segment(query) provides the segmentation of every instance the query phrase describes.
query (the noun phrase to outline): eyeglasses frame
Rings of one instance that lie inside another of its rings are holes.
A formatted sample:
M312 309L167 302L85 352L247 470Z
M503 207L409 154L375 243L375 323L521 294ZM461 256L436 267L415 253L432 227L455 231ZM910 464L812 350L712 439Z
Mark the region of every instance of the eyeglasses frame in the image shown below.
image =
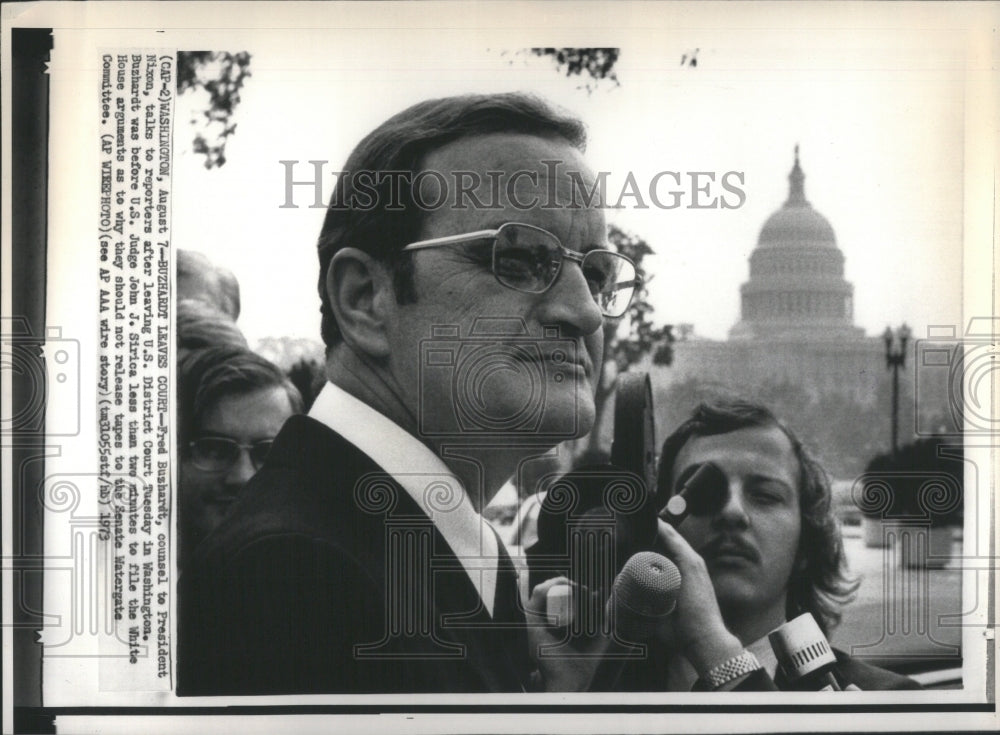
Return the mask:
M577 252L565 247L557 236L545 229L534 225L516 222L508 222L495 229L489 229L417 241L403 247L402 251L413 251L462 243L482 239L492 239L494 243L491 266L493 274L500 284L510 289L525 293L540 294L547 292L558 280L566 259L576 262L582 269L584 260L593 252L608 252L629 262L636 271L636 277L632 280L615 283L616 289L630 286L637 290L642 284L642 280L638 273L638 268L631 258L608 248L597 248L584 253ZM540 232L552 238L559 248L562 258L559 263L559 269L550 283L542 289L535 291L516 287L502 281L496 271L495 250L496 241L502 229L511 226L524 227ZM604 314L608 318L620 318L626 313L634 297L634 292L622 313L615 316Z
M260 439L248 444L240 443L230 437L212 435L200 437L187 443L188 450L193 452L196 444L203 439L211 439L227 441L235 445L239 449L245 451L253 466L255 471L259 471L263 465L263 461L259 465L254 461L251 451L254 447L264 442L274 442L274 438L268 439ZM224 469L208 469L199 465L194 459L191 460L194 466L203 472L214 474L223 474L229 472L236 464L239 459L239 454L229 466Z

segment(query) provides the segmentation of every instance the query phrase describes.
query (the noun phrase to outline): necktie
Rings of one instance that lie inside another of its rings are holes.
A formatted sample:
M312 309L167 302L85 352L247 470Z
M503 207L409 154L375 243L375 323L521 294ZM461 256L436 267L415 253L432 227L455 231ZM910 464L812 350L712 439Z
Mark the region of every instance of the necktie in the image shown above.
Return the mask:
M535 667L530 656L525 617L521 603L517 571L502 542L498 540L498 561L493 623L500 654L506 657L512 666L523 690L530 686L531 675Z
M501 541L498 545L498 560L496 588L493 619L497 623L504 623L523 630L525 619L520 598L517 570Z

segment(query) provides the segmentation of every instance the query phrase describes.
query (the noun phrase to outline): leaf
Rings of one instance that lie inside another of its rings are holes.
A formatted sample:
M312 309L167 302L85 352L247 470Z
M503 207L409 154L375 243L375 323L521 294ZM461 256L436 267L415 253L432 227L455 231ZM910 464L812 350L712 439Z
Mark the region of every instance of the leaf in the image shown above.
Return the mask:
M565 71L566 76L588 76L594 83L587 81L581 86L587 90L588 94L602 81L612 82L615 87L621 86L614 69L620 54L620 48L544 48L536 47L529 50L535 56L552 58L558 70Z
M247 78L251 76L250 67L251 55L247 52L232 53L217 51L187 51L178 53L178 94L191 94L201 89L208 94L208 103L199 120L192 122L195 132L193 143L193 151L206 157L205 165L208 169L226 164L225 149L227 139L236 131L236 124L230 121L240 102L240 93Z

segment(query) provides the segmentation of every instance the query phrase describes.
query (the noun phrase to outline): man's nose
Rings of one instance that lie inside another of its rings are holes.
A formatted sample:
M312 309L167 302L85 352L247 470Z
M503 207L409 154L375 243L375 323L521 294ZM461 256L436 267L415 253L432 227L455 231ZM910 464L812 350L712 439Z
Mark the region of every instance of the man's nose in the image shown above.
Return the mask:
M226 483L229 488L234 491L239 490L257 472L246 448L241 447L237 460L226 475Z
M749 517L746 511L745 499L741 483L735 480L728 482L727 495L721 508L716 516L716 522L728 526L749 527Z
M555 283L544 295L540 313L542 323L549 324L569 325L579 335L590 335L603 326L603 315L592 293L579 263L566 259Z

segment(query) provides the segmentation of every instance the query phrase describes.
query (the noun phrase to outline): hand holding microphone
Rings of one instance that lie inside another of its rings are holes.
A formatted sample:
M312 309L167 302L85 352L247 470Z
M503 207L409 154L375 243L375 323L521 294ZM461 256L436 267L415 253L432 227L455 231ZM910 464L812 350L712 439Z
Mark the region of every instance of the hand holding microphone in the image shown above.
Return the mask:
M610 639L602 634L586 637L586 655L567 657L539 657L538 662L548 691L570 691L588 687L590 691L612 691L630 656L622 654L630 644L637 644L653 638L674 609L681 584L680 573L671 561L653 552L642 552L629 559L615 580L611 594L604 606L604 615L612 624ZM549 635L546 642L541 631L535 630L533 645L537 652L540 644L550 646L569 633L575 612L582 608L574 596L593 594L563 577L549 580L535 587L529 600L528 612L538 611L540 599L544 596L545 614L549 626L561 628L561 635Z
M642 642L651 638L674 609L681 584L681 576L675 564L656 552L640 552L629 559L615 579L611 593L604 607L606 617L610 620L618 638L626 642ZM557 583L548 588L546 595L546 614L551 626L569 627L579 606L574 604L574 596L591 594L583 588L565 583Z
M674 611L682 583L681 575L676 565L668 559L654 552L640 552L629 559L615 580L606 609L616 635L625 642L643 642L653 637L669 615Z
M677 599L677 606L667 625L660 629L658 636L667 646L687 658L701 677L720 664L739 655L743 650L743 645L726 627L704 559L696 552L672 525L659 519L657 544L676 565L683 580Z
M655 637L674 610L682 584L681 574L673 562L654 552L640 552L630 558L616 578L606 606L606 614L612 626L612 641L590 684L590 691L606 691L613 690L629 658L618 654L618 646L645 642Z

